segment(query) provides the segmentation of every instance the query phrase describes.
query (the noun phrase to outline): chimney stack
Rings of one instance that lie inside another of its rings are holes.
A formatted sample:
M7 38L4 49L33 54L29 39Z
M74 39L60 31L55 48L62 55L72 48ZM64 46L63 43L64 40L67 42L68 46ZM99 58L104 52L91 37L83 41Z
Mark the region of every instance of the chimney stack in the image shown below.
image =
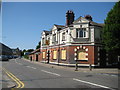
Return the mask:
M92 18L92 16L88 15L86 15L85 18L91 21L93 21Z
M68 25L73 24L74 19L74 15L73 11L69 10L68 10L66 14L66 26L70 26Z

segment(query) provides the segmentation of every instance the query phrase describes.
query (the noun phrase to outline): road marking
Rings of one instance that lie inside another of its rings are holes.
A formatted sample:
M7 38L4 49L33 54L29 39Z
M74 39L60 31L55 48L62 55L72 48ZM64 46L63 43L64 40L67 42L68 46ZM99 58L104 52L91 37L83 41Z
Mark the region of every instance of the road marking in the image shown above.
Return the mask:
M26 67L34 69L37 69L35 67L27 66Z
M20 65L24 65L22 64L17 62L15 58L15 62Z
M58 76L60 76L60 74L49 72L44 70L40 70L46 73L52 74Z
M105 88L109 88L107 89L115 90L109 87L97 84L86 81L81 80L74 78L73 79L73 80L85 83L89 84L100 87Z
M24 83L22 82L15 76L4 68L3 67L4 72L12 79L19 85L15 88L23 88L24 87Z
M118 77L118 75L112 75L110 76L117 77Z
M19 88L21 86L19 82L15 79L3 68L4 72L13 80L19 85L17 87Z

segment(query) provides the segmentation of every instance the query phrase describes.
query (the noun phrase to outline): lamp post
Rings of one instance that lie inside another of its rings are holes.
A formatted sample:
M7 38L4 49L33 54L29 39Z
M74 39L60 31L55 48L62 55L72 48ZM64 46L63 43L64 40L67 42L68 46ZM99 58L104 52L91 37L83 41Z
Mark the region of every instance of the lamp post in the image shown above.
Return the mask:
M58 64L59 66L60 56L60 29L58 30L59 32L59 39L58 44L59 42L58 53Z

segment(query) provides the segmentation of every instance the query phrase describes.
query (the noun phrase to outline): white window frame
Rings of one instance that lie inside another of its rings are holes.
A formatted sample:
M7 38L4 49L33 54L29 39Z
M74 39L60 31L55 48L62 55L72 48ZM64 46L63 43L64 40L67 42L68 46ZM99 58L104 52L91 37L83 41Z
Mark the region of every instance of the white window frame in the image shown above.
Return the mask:
M86 28L77 28L76 31L77 32L77 38L86 38L87 37L87 31L86 31ZM83 32L80 32L83 31ZM82 33L80 34L80 33ZM82 35L81 35L82 34Z
M62 35L62 41L65 41L66 37L65 36L65 32L63 32Z
M56 42L56 34L53 34L53 42Z

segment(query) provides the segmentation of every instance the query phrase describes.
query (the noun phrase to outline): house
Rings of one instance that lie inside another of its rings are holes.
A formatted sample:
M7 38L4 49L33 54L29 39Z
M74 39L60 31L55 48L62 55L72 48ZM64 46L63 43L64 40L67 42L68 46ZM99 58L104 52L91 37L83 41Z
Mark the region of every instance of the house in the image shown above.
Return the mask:
M93 66L99 66L100 64L100 53L99 53L101 46L101 31L103 27L103 24L100 24L93 21L91 16L90 15L86 15L85 17L80 16L78 19L74 20L74 18L75 16L73 11L69 10L68 10L66 14L66 25L58 25L54 24L50 32L45 30L42 32L40 54L39 54L40 56L39 61L42 62L46 62L55 64L68 65L75 65L76 62L79 63L80 66L89 66L90 64Z
M0 55L4 55L11 56L12 54L12 49L4 44L0 42Z
M40 54L40 49L37 49L35 50L30 53L29 54L29 59L32 61L38 61L39 60L41 55Z
M21 50L18 48L13 48L15 49L12 49L14 59L15 58L22 56L21 55Z

